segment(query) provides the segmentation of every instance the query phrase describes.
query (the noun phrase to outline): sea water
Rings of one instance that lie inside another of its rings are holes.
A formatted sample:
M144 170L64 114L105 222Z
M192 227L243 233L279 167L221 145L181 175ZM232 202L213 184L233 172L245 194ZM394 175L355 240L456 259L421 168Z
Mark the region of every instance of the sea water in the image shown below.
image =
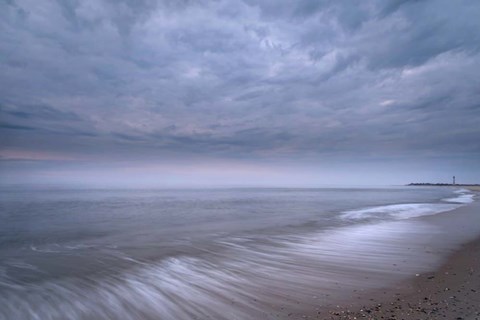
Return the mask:
M435 267L458 244L480 234L480 222L471 212L461 213L461 208L474 201L475 195L468 190L456 188L405 187L292 189L286 188L237 188L174 190L159 189L129 190L38 188L3 187L0 191L0 319L253 319L281 317L292 310L305 308L305 303L321 306L346 296L346 292L379 288Z

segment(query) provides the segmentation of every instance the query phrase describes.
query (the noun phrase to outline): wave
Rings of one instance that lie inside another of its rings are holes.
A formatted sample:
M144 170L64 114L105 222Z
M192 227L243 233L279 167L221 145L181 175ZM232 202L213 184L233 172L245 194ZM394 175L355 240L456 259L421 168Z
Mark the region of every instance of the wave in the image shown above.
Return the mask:
M360 209L345 211L341 217L348 220L358 220L379 218L380 219L393 219L400 220L423 216L432 215L443 212L452 210L459 207L459 205L452 204L410 203L408 204L396 204Z
M474 196L475 195L468 190L464 189L460 189L455 191L456 194L460 194L458 196L451 198L446 198L442 200L448 202L449 202L466 204L471 203L475 200L473 198Z
M49 243L51 244L37 245L31 245L29 246L30 250L41 253L64 253L69 251L84 250L93 249L97 247L93 245L80 244L68 245L64 245L56 243Z
M213 250L206 255L169 257L160 261L134 267L121 273L105 272L103 276L72 277L8 287L0 299L0 319L192 319L197 318L230 319L265 319L269 313L285 310L302 312L307 308L320 305L334 297L340 298L355 288L361 289L380 287L406 276L429 269L432 263L437 263L436 256L421 251L438 231L429 225L404 221L391 221L378 224L365 224L332 229L317 233L259 238L239 238L223 239L220 245L226 250Z

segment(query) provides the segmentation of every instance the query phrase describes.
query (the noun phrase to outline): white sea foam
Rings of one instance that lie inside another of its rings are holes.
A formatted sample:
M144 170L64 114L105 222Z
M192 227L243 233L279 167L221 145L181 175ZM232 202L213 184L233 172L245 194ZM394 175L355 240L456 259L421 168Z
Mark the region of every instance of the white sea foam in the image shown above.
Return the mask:
M184 256L172 257L127 271L122 274L99 279L89 278L85 280L60 279L40 284L34 284L8 291L4 299L0 299L0 319L24 319L137 319L141 318L182 319L202 318L225 319L260 319L271 306L280 304L290 310L298 307L297 301L307 302L309 298L322 292L340 295L339 284L345 288L370 288L382 285L397 278L391 273L412 274L423 270L432 258L416 250L408 250L404 244L405 237L409 248L423 248L426 240L438 231L427 225L403 222L388 222L376 225L359 225L305 235L283 236L272 240L275 244L259 241L241 241L237 238L227 239L222 244L228 247L228 253L212 256L208 259ZM392 264L399 266L392 271ZM406 264L406 259L415 263Z
M96 248L98 246L93 245L81 244L76 244L64 245L56 243L49 243L51 244L37 245L30 245L30 249L33 251L41 253L65 253L71 251L85 250L92 249Z
M25 269L35 271L40 271L37 267L31 264L18 260L9 260L4 263L10 267L12 267L21 269Z
M433 215L442 212L452 210L460 206L459 205L451 204L414 203L408 204L400 204L381 206L347 211L343 213L342 218L346 219L357 220L377 218L382 219L396 219L400 220L429 215Z
M22 288L10 289L0 301L0 319L40 319L173 319L211 318L216 319L260 319L267 311L279 312L279 305L290 311L300 307L297 300L307 304L310 298L328 292L328 296L343 296L347 290L379 287L403 277L427 270L438 261L438 257L422 251L431 241L431 237L441 233L438 229L425 223L412 223L408 221L390 221L377 224L362 224L309 234L279 236L262 241L244 241L252 238L238 238L224 239L221 245L228 248L227 252L212 255L208 258L183 256L172 257L135 268L118 275L107 275L102 279L90 278L85 280L60 279L40 284L31 284ZM323 295L321 301L313 301L314 306L328 299Z
M474 196L475 195L468 190L464 189L459 189L461 190L456 190L455 193L459 195L457 197L447 198L442 200L448 202L449 202L466 204L471 203L475 200L473 198Z

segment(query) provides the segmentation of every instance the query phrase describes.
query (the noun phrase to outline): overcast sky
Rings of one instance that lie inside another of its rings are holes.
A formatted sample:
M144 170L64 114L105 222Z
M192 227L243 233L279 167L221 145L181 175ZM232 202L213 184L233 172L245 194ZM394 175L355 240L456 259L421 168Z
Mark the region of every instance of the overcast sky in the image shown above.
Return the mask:
M455 173L459 182L480 182L480 1L398 1L230 0L226 1L148 0L0 0L0 173L5 183L58 183L138 185L319 185L342 184L400 184L415 181L449 181Z

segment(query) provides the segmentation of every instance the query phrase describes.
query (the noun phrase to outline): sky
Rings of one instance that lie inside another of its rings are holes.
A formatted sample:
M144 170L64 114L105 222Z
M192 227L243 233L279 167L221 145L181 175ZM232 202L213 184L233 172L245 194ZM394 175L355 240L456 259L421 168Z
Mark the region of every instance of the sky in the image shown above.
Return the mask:
M386 185L414 182L449 182L455 174L459 183L480 183L480 2L476 0L375 1L265 0L163 0L0 0L0 179L7 184L57 184L107 186L201 186L207 185L264 186Z

